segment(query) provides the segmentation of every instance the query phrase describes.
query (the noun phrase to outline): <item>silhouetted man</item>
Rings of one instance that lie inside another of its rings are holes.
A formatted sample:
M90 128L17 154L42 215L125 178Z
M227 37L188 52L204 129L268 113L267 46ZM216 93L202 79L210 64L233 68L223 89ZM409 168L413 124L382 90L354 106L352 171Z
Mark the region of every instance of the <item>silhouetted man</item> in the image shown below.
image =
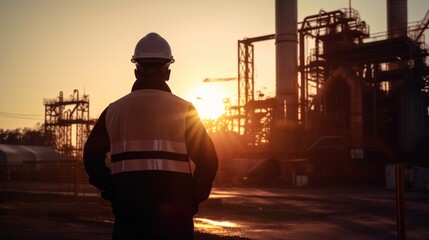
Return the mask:
M149 33L138 42L132 60L136 65L135 73L136 79L131 93L110 104L102 113L87 140L84 151L84 164L89 177L89 182L101 191L101 196L111 202L115 220L113 239L193 239L194 232L193 217L198 212L198 205L208 198L217 169L218 161L213 144L201 122L194 106L190 103L172 94L166 82L170 76L170 64L174 62L168 42L156 33ZM109 152L111 156L111 167L106 166L105 160ZM190 167L192 161L195 167Z

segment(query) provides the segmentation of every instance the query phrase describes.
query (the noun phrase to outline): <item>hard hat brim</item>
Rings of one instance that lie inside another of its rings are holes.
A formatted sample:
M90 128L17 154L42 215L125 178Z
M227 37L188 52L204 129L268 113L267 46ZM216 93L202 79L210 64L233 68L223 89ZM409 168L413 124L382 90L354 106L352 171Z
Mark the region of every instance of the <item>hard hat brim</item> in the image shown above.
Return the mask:
M161 63L170 63L170 64L174 62L174 59L157 58L134 58L134 57L130 60L134 63L139 62L144 62L148 63L146 62Z

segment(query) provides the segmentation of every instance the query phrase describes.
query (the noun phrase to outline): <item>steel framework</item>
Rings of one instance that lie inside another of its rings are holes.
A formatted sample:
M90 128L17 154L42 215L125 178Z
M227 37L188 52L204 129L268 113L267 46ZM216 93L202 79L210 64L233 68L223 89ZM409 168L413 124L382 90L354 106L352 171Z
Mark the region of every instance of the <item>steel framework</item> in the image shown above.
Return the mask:
M365 22L360 20L359 13L354 9L349 8L330 12L320 11L319 14L308 16L304 19L299 30L299 58L300 86L300 100L301 122L307 127L307 114L310 109L314 107L316 111L320 111L320 105L316 96L320 95L320 91L326 78L329 76L329 67L327 67L326 60L321 57L326 52L338 51L342 48L346 48L358 44L362 44L364 38L369 37L369 27ZM314 39L314 46L308 58L306 58L305 48L309 45L307 42L308 38Z
M353 9L343 9L331 12L321 12L316 15L306 17L302 23L299 33L299 64L301 92L300 92L302 119L305 129L316 137L326 135L335 135L348 136L352 145L375 151L380 151L390 158L394 158L393 151L414 151L413 141L419 137L427 124L427 101L428 77L429 69L425 60L429 54L423 42L414 39L423 40L422 29L427 27L428 15L414 27L409 28L408 36L400 36L389 39L387 34L374 38L369 36L369 28L364 21L360 20L359 13ZM309 41L313 41L314 47L308 56L305 52L305 48L309 46ZM401 87L396 89L390 87L392 83ZM404 115L408 116L407 119L399 117ZM410 126L417 126L413 130ZM343 81L337 81L340 77Z
M82 98L79 97L79 90L74 90L73 94L68 98L64 98L62 90L59 94L58 98L54 99L44 99L45 111L45 133L53 135L55 139L53 148L57 151L70 157L76 159L80 159L82 158L84 143L90 132L91 126L95 124L95 120L91 120L89 116L89 96L84 94ZM73 131L76 134L73 136Z
M247 38L238 41L238 102L237 109L238 117L233 118L233 125L239 134L243 134L247 136L249 145L252 146L260 145L260 143L269 141L266 134L270 130L266 128L270 125L272 114L272 107L270 106L266 109L256 109L251 107L256 106L261 107L261 104L255 104L254 75L254 47L252 43L262 41L271 40L275 38L275 34L260 36L251 38ZM260 126L257 128L252 128L255 126Z

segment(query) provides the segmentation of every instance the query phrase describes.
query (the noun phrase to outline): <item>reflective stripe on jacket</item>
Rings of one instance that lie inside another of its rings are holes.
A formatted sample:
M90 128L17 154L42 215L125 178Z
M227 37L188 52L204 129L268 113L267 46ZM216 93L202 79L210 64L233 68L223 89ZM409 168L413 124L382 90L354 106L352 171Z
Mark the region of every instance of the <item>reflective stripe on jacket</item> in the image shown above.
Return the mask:
M151 89L144 89L135 91L109 105L106 117L106 127L109 135L112 158L112 174L117 174L132 171L139 171L154 170L174 172L191 174L191 169L186 145L185 132L185 120L189 110L190 103L168 92Z

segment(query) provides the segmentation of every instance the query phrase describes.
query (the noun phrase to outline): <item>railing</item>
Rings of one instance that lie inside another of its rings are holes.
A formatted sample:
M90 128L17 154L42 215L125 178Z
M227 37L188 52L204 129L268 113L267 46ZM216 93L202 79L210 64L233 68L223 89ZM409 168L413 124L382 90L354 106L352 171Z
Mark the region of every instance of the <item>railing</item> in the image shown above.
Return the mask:
M408 31L411 32L415 32L415 34L414 38L412 38L413 40L418 41L423 35L424 31L428 28L429 24L429 10L428 10L424 18L420 21L415 24L408 27Z
M424 18L420 21L411 22L408 24L407 31L407 36L414 40L415 41L417 41L421 43L421 47L428 50L428 46L425 42L424 32L429 26L429 10L428 10ZM387 39L388 37L388 33L387 31L385 32L380 32L372 34L371 34L370 38L365 39L365 42L373 42Z

